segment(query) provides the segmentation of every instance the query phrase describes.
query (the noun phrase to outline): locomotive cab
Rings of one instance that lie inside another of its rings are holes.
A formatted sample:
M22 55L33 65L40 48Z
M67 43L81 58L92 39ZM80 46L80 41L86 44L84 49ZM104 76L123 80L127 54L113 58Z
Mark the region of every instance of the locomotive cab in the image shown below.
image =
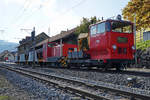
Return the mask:
M100 60L104 62L105 63L115 64L122 63L128 63L128 62L133 60L133 54L135 50L134 45L133 27L133 25L131 22L120 20L113 20L109 19L111 20L106 20L95 24L90 26L89 37L90 35L90 41L89 45L90 51L90 55L92 60Z

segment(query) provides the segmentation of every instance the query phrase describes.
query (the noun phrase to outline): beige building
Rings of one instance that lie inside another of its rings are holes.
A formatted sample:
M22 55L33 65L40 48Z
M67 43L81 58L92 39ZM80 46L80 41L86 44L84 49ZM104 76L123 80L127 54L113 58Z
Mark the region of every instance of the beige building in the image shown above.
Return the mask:
M0 54L0 61L13 61L11 62L15 61L15 52L11 52L7 50L6 50L1 53Z

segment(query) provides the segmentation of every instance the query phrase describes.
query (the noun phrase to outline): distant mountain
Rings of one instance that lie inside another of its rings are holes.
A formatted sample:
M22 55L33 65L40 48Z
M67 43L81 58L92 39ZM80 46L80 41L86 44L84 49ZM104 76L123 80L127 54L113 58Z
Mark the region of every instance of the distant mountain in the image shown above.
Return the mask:
M16 51L18 49L16 48L19 44L11 42L3 41L5 40L0 40L0 53L4 51L5 50L12 51Z

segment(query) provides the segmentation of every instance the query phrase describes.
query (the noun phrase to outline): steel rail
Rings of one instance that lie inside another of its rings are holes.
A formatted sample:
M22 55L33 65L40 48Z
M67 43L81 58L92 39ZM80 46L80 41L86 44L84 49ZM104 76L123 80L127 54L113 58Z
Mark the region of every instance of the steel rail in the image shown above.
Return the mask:
M9 70L15 72L25 75L29 77L31 77L45 82L56 85L61 88L72 91L72 92L77 93L83 96L93 100L93 99L96 100L112 100L108 98L107 98L104 96L97 95L84 90L76 88L76 87L69 86L63 85L51 80L50 79L45 77L41 77L36 75L31 74L32 72L29 73L29 71L27 72L26 70L26 73L24 69L24 71L22 70L12 68L6 67L2 67L1 65L1 68L4 68ZM37 72L33 72L34 74Z
M90 83L83 82L76 80L69 79L67 78L63 78L63 80L76 82L81 84L86 85L93 88L98 89L102 89L113 92L128 96L130 96L132 98L139 98L143 100L150 100L150 96L139 94L133 93L128 91L124 91L119 89L114 88L116 89L112 88L103 86L92 84L88 84ZM62 79L62 77L54 76L47 74L39 72L26 70L21 68L21 70L28 71L26 72L31 72L36 74L43 75L49 77L57 78L58 79Z
M45 69L52 69L50 68L55 69L65 69L74 71L78 71L89 72L95 72L106 73L115 74L119 74L132 75L141 76L146 77L150 77L150 72L138 71L132 71L124 70L120 71L112 70L108 70L104 71L100 69L86 69L74 68L70 69L66 68L61 67L63 68L56 68L52 67L54 68L50 67Z
M39 72L27 70L22 68L17 68L17 69L32 73L39 75L48 76L46 77L56 78L60 80L61 79L68 81L70 81L82 84L92 88L99 89L105 89L103 90L114 92L122 95L129 96L132 98L136 98L144 100L150 100L150 96L148 95L137 94L132 92L126 91L120 89L112 88L104 86L92 84L86 83L85 81L81 81L72 79L64 78L52 75Z
M75 82L85 85L86 85L93 88L98 89L102 89L113 92L128 96L130 96L132 98L139 98L143 100L149 100L150 98L150 96L148 96L140 94L136 94L128 91L124 91L119 89L110 88L110 87L101 86L93 84L91 84L81 81L83 82L76 80L65 78L63 78L63 80ZM39 72L26 70L21 68L21 70L28 71L26 72L30 72L40 75L42 75L53 78L62 79L62 77L55 76L47 74L41 73Z
M112 70L108 70L104 71L100 69L88 69L74 68L70 68L70 69L63 67L59 68L61 67L47 67L49 68L46 67L42 69L52 69L50 68L54 69L58 69L62 70L60 69L66 70L64 69L68 70L77 71L90 72L95 72L106 73L115 74L119 74L132 75L141 76L146 77L150 77L150 72L138 71L132 71L124 70L120 71ZM10 66L9 64L8 66ZM29 67L28 65L27 67Z

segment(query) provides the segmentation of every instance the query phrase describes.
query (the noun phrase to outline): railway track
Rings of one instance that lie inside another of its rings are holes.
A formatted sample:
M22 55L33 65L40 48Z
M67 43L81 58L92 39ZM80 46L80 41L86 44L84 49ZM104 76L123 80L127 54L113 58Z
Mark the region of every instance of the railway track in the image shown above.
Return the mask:
M58 81L59 79L64 80L71 81L69 80L58 77L56 77L48 75L41 73L36 72L22 69L18 69L17 67L17 69L6 67L2 67L7 69L11 71L12 71L25 75L29 77L31 77L37 80L37 79L43 82L46 82L54 85L59 87L60 88L64 89L68 91L68 90L73 92L78 95L85 98L99 100L112 100L108 98L107 98L104 96L96 95L85 90L78 88L74 86L67 86L68 84L61 83ZM50 78L42 77L45 76L49 77ZM77 82L75 81L71 80L73 81L71 82Z
M65 77L56 75L48 74L43 73L29 70L22 68L18 68L6 67L6 66L2 68L5 68L9 70L14 71L21 74L26 75L35 79L36 79L49 83L59 86L59 87L73 92L81 95L88 98L98 100L104 99L105 100L111 100L115 98L116 97L121 96L121 99L127 99L134 100L138 99L137 100L141 99L142 100L150 100L150 93L146 94L144 93L148 91L143 90L135 89L133 89L129 91L128 92L128 88L124 87L123 87L119 89L116 87L121 87L119 86L113 86L113 84L109 84L103 83L99 84L94 82L89 82L85 79L81 79L72 77ZM107 93L107 97L106 95Z
M46 68L46 67L42 69L48 69L52 68L53 69L59 69L57 70L61 69L68 70L78 71L89 72L93 72L104 73L117 74L115 73L119 74L130 75L141 76L146 77L150 77L150 72L138 71L131 71L123 70L123 71L109 70L104 71L100 69L90 69L86 68L82 69L78 68L73 68L69 69L64 67L59 68L61 67L57 68L59 67L48 67ZM30 66L25 66L28 67Z
M150 77L150 72L146 72L142 71L138 72L140 71L129 71L125 70L121 71L112 70L108 70L104 71L100 69L83 69L75 68L71 69L65 68L58 68L50 67L54 69L63 69L77 71L90 72L106 73L115 74L117 73L118 74L130 75L141 76L146 77ZM46 69L50 69L50 68L46 68Z

